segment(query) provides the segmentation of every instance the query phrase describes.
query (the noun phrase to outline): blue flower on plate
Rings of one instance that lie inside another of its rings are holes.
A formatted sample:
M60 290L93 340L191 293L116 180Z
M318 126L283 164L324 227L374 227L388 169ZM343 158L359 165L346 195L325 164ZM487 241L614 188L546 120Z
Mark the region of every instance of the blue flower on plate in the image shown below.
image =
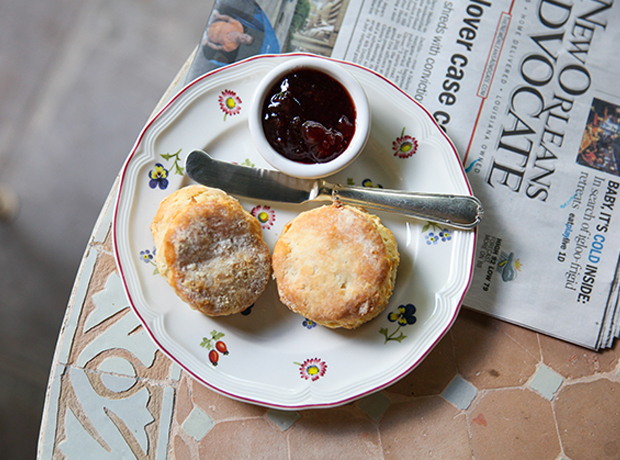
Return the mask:
M305 318L302 324L303 324L303 326L310 330L311 329L315 327L316 327L317 323L309 319Z
M451 240L452 236L451 232L447 229L444 228L439 234L439 238L440 238L442 242L446 242Z
M156 255L156 247L151 250L147 249L140 251L140 258L144 263L149 264L155 267L153 274L159 274L159 273L156 262L155 263Z
M440 237L439 235L434 233L435 232L429 232L426 236L426 241L427 245L437 244L440 239Z
M415 312L416 314L416 307L412 304L406 304L398 307L397 311L391 312L388 316L388 320L392 322L398 322L398 324L404 326L414 324L416 321Z
M152 253L150 250L146 249L147 250L140 251L140 258L146 263L151 263L153 260L155 255L155 251L154 249Z
M162 190L164 190L168 187L169 183L168 179L169 171L160 163L156 163L153 170L149 171L149 184L150 188L154 189L158 187Z
M416 319L415 315L416 311L416 307L412 304L407 304L405 305L401 305L396 309L398 310L388 313L388 321L397 323L398 327L394 331L390 332L387 328L382 328L378 331L386 338L384 344L391 341L395 341L400 343L407 337L401 330L401 328L416 323Z

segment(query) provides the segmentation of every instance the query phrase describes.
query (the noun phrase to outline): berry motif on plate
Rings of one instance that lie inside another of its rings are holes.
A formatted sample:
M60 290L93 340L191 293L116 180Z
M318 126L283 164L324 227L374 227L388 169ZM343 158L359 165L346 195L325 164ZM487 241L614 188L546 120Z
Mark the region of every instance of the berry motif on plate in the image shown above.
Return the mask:
M416 319L415 315L416 311L416 307L412 304L406 304L398 307L396 311L390 312L388 315L388 321L397 323L398 327L393 332L389 332L388 328L381 328L379 332L381 334L385 337L385 344L389 341L396 341L400 343L407 337L401 330L402 327L405 327L416 323ZM400 332L397 336L396 334Z
M151 250L147 249L140 251L140 259L147 264L149 264L155 267L153 274L155 275L160 273L159 272L155 261L156 255L156 249L154 248Z
M327 364L319 358L310 358L312 359L307 359L302 363L295 362L293 363L299 366L300 374L301 378L308 380L315 381L324 376L326 372L327 368Z
M427 246L428 245L435 245L441 242L447 242L451 241L452 237L452 231L446 228L442 228L435 224L430 222L429 222L423 227L422 232L427 234L425 236Z
M418 141L413 137L405 134L405 129L404 127L399 138L398 136L392 144L392 148L394 152L394 156L405 159L410 157L414 155L417 151L418 145Z
M261 228L268 230L272 227L275 221L275 211L268 206L258 205L251 210L251 214L258 220L261 225Z
M203 337L202 341L200 344L200 346L209 350L208 357L209 360L213 366L217 366L220 359L220 354L225 356L229 354L228 348L226 344L222 339L225 335L224 333L214 330L210 333L210 337Z
M240 113L241 109L242 100L237 95L234 91L228 90L224 90L220 95L218 99L220 108L224 113L224 122L228 115L233 116Z

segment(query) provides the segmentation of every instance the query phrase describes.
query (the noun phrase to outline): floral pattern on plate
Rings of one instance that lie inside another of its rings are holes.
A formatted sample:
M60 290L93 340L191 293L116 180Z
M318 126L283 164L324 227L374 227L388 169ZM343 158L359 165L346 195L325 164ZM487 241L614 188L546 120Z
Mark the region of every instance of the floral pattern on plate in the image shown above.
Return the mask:
M182 176L184 175L184 169L181 165L181 161L180 154L182 149L180 149L172 154L168 153L164 154L160 154L160 157L167 161L173 160L172 165L167 168L160 162L155 163L154 167L148 173L149 180L148 184L151 189L159 188L161 190L167 190L169 183L170 169L176 174Z
M220 358L220 354L225 356L229 354L228 348L226 344L222 339L225 335L225 334L214 329L211 333L209 337L203 337L202 341L200 344L200 346L209 350L208 357L210 362L213 366L217 366Z
M239 114L241 111L241 106L242 102L241 98L237 95L235 91L228 90L224 90L220 95L218 99L220 108L224 113L224 119L225 121L227 116L233 116Z
M402 331L399 335L396 335L402 328L416 323L417 320L415 316L416 308L413 304L400 305L397 310L389 313L388 316L388 321L397 323L397 328L391 332L386 328L381 328L378 332L385 337L385 343L392 341L403 342L401 341L407 337Z
M434 223L429 222L423 227L422 231L425 235L426 245L435 245L441 242L445 243L452 240L453 231L449 229L440 227Z
M317 326L317 323L305 317L302 323L302 324L305 328L309 330Z
M253 207L250 213L258 220L261 225L261 228L268 230L273 226L276 219L276 215L275 210L268 206L262 205L258 205Z
M402 260L395 289L384 314L354 331L312 327L279 301L276 284L272 282L254 305L242 314L219 318L208 317L187 307L161 277L144 276L149 267L139 252L154 245L149 227L162 197L188 184L186 178L177 174L185 153L201 147L216 158L262 168L268 167L253 147L247 125L247 111L235 96L252 93L264 74L291 55L257 57L216 70L184 87L147 125L121 173L113 226L115 254L129 303L159 346L176 362L206 386L240 400L274 408L292 410L333 407L367 395L413 370L453 323L471 278L476 232L456 230L440 235L443 229L423 229L425 222L388 213L377 213L396 238ZM472 194L455 148L430 114L399 89L375 73L351 63L342 63L365 88L373 115L373 145L358 158L355 163L332 178L337 183L347 183L350 178L363 185L458 194ZM239 197L245 209L268 205L277 217L262 235L271 250L286 223L303 211L321 205L317 202L300 205L255 202ZM398 305L415 305L415 324L403 325L388 318L388 313L398 313ZM157 192L163 179L169 180L163 193L153 194L149 184L154 178ZM408 336L386 354L385 339L394 334L389 342L395 345L400 334ZM402 138L397 151L412 155L403 160L391 148L396 137ZM405 119L408 127L402 136L394 136L393 127L402 128ZM231 96L225 113L218 100L221 96ZM226 343L227 356L214 346L219 341ZM429 231L438 237L437 243L426 244ZM199 346L204 337L211 342L211 350ZM226 334L216 341L207 331ZM152 178L148 174L158 164L162 167ZM208 123L225 114L225 123ZM269 372L261 372L264 363L269 363ZM411 141L410 148L404 148L403 141ZM382 327L387 335L376 333ZM298 368L290 364L299 360Z
M312 381L313 382L324 376L327 370L327 364L319 358L310 358L312 359L307 359L302 363L295 362L294 364L298 365L301 378Z
M394 152L394 156L396 156L403 159L412 157L417 151L418 147L418 142L416 138L405 134L405 128L403 128L400 136L396 138L392 145L392 148Z
M156 264L156 250L154 247L152 250L148 249L141 250L140 253L140 259L145 263L151 265L155 267L153 273L154 275L159 274L159 271Z

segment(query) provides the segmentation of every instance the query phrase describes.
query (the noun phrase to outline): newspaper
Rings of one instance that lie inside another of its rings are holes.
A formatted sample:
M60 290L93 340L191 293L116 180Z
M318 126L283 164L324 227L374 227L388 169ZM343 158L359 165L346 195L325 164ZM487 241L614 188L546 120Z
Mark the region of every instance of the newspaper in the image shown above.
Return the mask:
M188 81L216 67L257 54L303 51L349 61L368 67L392 81L429 110L457 147L474 192L484 203L485 216L479 229L474 276L463 305L490 315L591 349L609 348L620 332L618 301L618 265L620 242L616 201L620 192L620 87L615 84L620 72L617 45L620 33L619 9L612 0L285 0L279 1L221 0L216 3L188 77ZM214 46L212 24L223 20L239 20L250 39L224 49Z

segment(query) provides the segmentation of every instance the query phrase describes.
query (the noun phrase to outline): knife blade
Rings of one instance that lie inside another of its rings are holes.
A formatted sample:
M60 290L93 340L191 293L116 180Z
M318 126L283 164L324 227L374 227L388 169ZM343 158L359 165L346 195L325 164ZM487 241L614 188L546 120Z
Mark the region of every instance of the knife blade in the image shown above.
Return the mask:
M312 180L290 177L280 172L239 165L215 159L202 150L194 150L187 157L185 166L188 176L194 181L207 186L220 189L234 195L269 201L300 204L310 201L336 201L382 211L395 212L431 222L444 224L462 229L473 229L480 223L483 213L481 202L473 196L465 195L424 193L333 184L321 179Z

